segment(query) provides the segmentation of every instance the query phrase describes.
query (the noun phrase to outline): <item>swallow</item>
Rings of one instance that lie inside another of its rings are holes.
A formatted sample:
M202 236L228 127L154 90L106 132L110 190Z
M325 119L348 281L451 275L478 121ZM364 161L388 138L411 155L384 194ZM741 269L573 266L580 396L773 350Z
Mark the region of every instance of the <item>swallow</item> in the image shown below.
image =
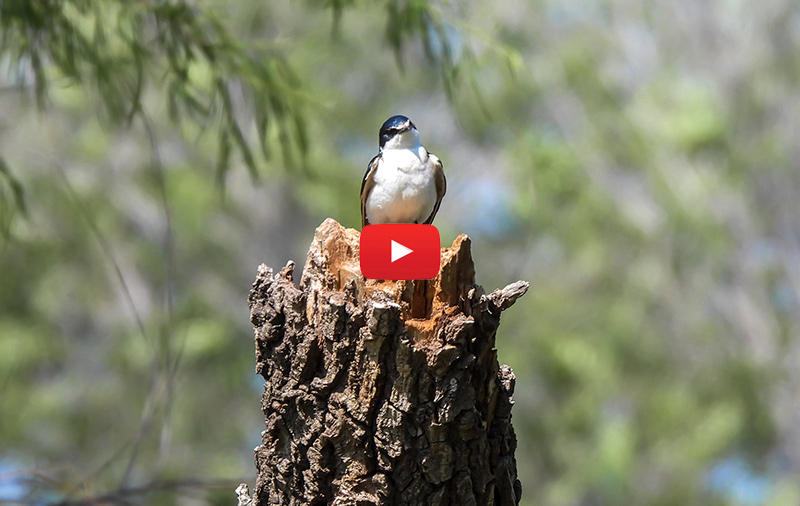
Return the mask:
M446 180L441 160L430 152L421 144L418 130L410 119L400 114L387 119L379 130L379 152L369 163L361 187L361 205L362 227L372 224L405 223L420 224L431 224L438 211L443 197L446 191Z

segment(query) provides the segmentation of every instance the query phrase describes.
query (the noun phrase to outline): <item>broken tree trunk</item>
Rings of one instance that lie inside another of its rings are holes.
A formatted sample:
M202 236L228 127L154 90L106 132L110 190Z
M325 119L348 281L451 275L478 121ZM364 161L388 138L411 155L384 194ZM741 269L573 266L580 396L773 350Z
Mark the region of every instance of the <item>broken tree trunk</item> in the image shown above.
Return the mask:
M255 506L280 505L499 505L518 505L521 493L514 454L517 441L510 421L514 376L509 367L498 365L494 339L501 311L511 306L527 290L528 284L520 281L487 295L475 284L469 237L461 234L450 248L443 249L439 277L429 281L367 281L359 271L359 233L328 219L316 230L299 287L291 281L295 265L291 261L279 273L262 264L249 298L256 348L256 370L266 380L262 406L267 425L255 454L257 478Z

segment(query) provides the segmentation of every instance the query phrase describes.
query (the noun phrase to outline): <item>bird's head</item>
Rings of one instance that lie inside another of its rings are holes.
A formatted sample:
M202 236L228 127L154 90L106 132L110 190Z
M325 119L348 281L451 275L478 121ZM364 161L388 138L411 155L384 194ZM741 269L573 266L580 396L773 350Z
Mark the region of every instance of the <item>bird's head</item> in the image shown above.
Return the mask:
M385 121L380 130L379 135L379 144L381 149L405 148L414 146L419 144L419 133L411 120L405 116L399 115L391 117Z

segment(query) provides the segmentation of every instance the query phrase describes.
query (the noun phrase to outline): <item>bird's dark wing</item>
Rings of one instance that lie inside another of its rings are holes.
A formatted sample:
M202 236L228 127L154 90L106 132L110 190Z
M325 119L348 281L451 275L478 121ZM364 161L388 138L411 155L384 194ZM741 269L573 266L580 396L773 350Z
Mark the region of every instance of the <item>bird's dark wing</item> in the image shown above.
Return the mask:
M367 198L374 185L374 179L380 157L379 153L369 162L361 187L361 206L362 228L369 224L366 215L365 207Z
M429 154L429 158L433 164L434 170L434 176L437 196L435 205L430 215L424 223L425 224L431 224L440 207L441 201L446 192L446 178L443 169L443 165L440 159L436 156L432 154Z

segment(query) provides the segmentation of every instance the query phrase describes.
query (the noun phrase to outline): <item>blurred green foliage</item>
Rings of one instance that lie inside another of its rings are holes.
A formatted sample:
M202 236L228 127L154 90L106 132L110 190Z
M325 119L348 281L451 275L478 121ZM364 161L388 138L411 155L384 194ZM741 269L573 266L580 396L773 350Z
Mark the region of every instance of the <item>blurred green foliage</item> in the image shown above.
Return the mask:
M219 157L217 167L222 177L229 166L231 149L236 146L250 171L257 172L257 162L243 124L234 111L234 103L242 93L252 101L250 120L263 156L270 156L269 138L274 128L284 155L291 160L295 151L302 155L307 148L306 130L300 104L302 100L298 81L282 54L268 43L258 42L244 46L244 40L236 38L224 24L220 13L209 7L199 7L183 1L124 2L112 0L47 0L32 2L25 0L7 0L0 4L0 47L12 65L28 67L39 106L44 105L51 87L76 85L89 88L111 121L129 123L137 117L145 117L142 94L156 82L171 121L186 119L202 124L215 120Z
M449 188L437 221L445 242L464 232L472 234L478 281L489 290L521 278L531 281L531 291L505 314L498 338L499 355L518 375L514 414L524 505L794 505L799 501L800 431L796 422L800 372L800 172L798 164L800 57L797 7L784 0L765 8L738 2L510 2L449 3L391 0L371 4L346 1L276 2L215 1L0 1L0 501L31 491L30 503L104 496L149 504L231 504L237 481L253 481L251 454L262 428L245 296L259 262L280 268L289 258L301 263L316 226L328 215L351 227L359 224L358 189L367 162L377 150L377 128L387 116L401 112L415 119L427 147L443 159Z

